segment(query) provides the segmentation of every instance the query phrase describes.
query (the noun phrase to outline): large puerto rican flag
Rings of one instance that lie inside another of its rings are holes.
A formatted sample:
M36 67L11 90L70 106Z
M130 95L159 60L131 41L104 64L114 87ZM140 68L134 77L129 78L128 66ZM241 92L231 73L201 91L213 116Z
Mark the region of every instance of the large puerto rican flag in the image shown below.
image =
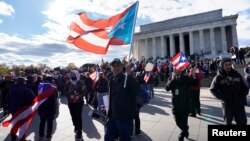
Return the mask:
M50 96L55 92L56 88L52 85L48 83L40 83L38 87L38 96L36 96L31 105L27 107L24 107L20 109L15 113L11 119L3 122L2 125L4 127L10 127L13 134L16 134L19 139L22 139L27 131L28 128L40 105Z
M136 2L121 13L113 16L108 19L103 19L93 20L89 18L85 12L79 13L71 24L69 37L67 38L67 42L74 44L77 47L86 51L98 54L106 54L106 53L108 49L109 45L123 45L130 44L131 42L134 30L135 21L137 13L138 4L139 2L138 1Z
M174 56L171 60L171 62L178 72L179 72L183 69L187 67L190 63L189 62L183 53L180 51L179 53Z

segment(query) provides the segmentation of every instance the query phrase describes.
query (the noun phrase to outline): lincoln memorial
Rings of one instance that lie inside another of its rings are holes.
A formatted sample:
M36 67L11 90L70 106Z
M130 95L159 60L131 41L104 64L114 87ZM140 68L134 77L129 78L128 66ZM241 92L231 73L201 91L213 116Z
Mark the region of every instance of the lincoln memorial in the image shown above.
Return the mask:
M195 53L199 53L204 52L210 56L216 57L219 54L226 54L231 46L238 46L237 30L236 27L237 23L236 21L239 14L222 17L222 9L218 9L220 10L211 11L188 16L180 17L163 21L140 26L140 32L134 34L134 40L132 52L135 59L140 59L142 55L146 58L151 57L158 57L171 56L171 57L180 51L184 52L187 57Z

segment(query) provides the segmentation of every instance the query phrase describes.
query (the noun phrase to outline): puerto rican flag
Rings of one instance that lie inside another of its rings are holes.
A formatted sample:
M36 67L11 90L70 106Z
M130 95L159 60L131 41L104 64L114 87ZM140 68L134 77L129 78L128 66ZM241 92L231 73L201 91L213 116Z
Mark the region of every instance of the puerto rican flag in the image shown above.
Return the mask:
M183 53L181 51L171 59L172 66L173 65L175 67L178 72L179 72L187 67L190 63L189 62Z
M25 134L26 133L29 126L39 107L45 100L55 92L56 88L50 84L48 83L40 83L38 89L38 96L36 96L32 103L29 107L24 107L17 111L10 120L4 121L2 124L3 127L7 127L11 128L11 132L14 134L16 134L19 139L23 139Z
M151 75L150 73L146 73L144 77L144 81L147 83Z
M108 19L103 19L93 20L89 18L85 12L79 13L71 24L69 37L67 38L67 42L74 44L77 47L86 51L98 54L106 54L106 53L108 49L109 45L126 45L131 43L131 37L133 36L135 21L137 13L138 3L140 2L135 2L135 3L126 9L126 10L119 14L113 16Z

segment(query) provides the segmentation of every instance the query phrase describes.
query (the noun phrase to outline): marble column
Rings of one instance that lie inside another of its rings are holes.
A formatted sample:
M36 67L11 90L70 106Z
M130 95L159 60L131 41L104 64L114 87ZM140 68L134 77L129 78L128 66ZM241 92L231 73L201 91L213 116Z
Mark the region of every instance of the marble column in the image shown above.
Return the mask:
M155 59L157 57L157 53L156 48L157 50L156 43L156 38L154 36L152 39L152 49L151 47L152 51L152 57Z
M215 41L214 28L210 28L210 37L211 51L214 56L216 54Z
M204 29L199 30L199 34L200 44L200 49L201 51L205 51L204 43L204 39L203 30Z
M134 43L133 49L134 48L133 56L137 61L139 58L139 45L138 47L139 40L136 40Z
M232 35L233 45L238 47L238 40L237 33L236 24L235 24L231 26L232 28Z
M148 38L146 38L145 41L145 57L147 60L150 56L151 58L150 53L151 52L148 44Z
M221 26L221 33L222 39L221 37L222 43L222 53L227 53L227 42L226 37L225 26Z
M189 31L189 38L190 52L191 56L194 52L194 48L193 37L193 31Z
M185 51L184 44L184 40L183 33L179 33L179 39L180 47L180 51L181 51L185 54L186 54Z
M144 51L145 53L144 42L143 41L145 40L141 39L139 40L138 41L138 60L141 60L142 56L145 56L145 54Z
M167 55L166 42L165 37L163 36L159 37L161 38L161 57L165 57Z
M174 38L172 33L170 36L169 34L170 42L170 57L174 57L172 56L175 55L175 51Z
M135 40L132 44L131 49L131 53L134 57L136 52L137 54L136 50L135 43Z

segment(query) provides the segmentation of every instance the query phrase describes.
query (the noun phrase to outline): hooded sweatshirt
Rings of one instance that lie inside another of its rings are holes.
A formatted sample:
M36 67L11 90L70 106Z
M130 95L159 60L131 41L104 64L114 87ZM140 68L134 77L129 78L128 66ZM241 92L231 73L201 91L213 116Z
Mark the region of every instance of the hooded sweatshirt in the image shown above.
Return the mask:
M78 71L76 70L75 70L70 71L75 74L77 79L75 80L73 80L71 79L67 86L67 94L68 102L69 104L82 102L83 104L83 96L85 95L86 91L86 86L84 82L80 80L80 75ZM76 98L79 97L79 99Z
M243 106L245 102L245 98L249 91L243 80L242 76L236 71L232 68L230 72L227 73L223 68L223 64L227 61L229 61L229 59L222 59L222 61L220 63L220 69L217 74L214 78L211 84L210 89L211 93L217 98L221 100L222 100L222 104L225 106L237 109L239 107Z

